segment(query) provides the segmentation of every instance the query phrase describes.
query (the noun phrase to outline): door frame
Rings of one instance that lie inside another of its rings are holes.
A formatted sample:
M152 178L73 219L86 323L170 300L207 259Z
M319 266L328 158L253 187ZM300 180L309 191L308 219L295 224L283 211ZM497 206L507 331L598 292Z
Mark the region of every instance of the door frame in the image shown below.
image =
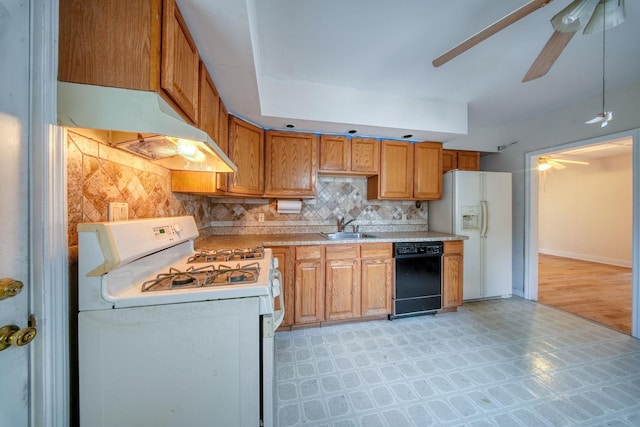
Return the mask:
M69 312L69 272L67 226L66 168L64 128L57 126L57 86L59 9L57 1L41 0L30 0L30 67L31 75L29 136L30 156L30 177L29 184L30 210L29 214L30 230L30 311L36 315L38 335L30 346L30 425L50 427L70 425Z
M633 193L633 220L632 231L633 235L632 264L632 336L640 339L640 128L546 148L525 153L525 211L524 234L524 299L538 301L538 226L539 216L538 209L539 205L538 197L539 183L537 167L539 157L549 153L576 148L583 146L606 142L611 140L631 137L633 142L633 175L632 179Z

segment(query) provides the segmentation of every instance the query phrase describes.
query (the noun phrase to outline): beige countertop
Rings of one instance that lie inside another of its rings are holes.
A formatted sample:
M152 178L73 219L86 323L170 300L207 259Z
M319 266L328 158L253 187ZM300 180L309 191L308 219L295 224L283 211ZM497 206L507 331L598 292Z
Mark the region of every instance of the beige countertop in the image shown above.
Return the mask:
M429 232L366 232L373 237L354 239L329 240L318 233L274 234L251 234L229 235L212 235L197 241L195 245L196 249L203 250L226 248L240 248L253 247L262 245L266 247L281 246L292 246L325 244L329 245L334 244L372 243L389 242L408 242L431 241L466 240L466 236L455 235L444 233L427 231Z

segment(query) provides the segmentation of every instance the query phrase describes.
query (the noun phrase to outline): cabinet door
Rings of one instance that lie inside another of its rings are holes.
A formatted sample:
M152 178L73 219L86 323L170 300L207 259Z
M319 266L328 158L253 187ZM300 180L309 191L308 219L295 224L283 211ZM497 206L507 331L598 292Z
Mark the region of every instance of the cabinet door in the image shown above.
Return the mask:
M351 143L351 171L367 174L378 174L379 170L380 156L380 142L373 138L352 138Z
M324 303L323 284L324 279L323 270L322 260L311 260L309 261L297 261L295 267L295 297L294 320L296 324L320 322L324 319L323 312Z
M458 165L457 164L457 150L449 150L443 149L443 161L442 172L444 173L450 170L457 169Z
M414 155L413 144L407 142L399 141L383 140L381 143L381 157L379 179L378 186L379 198L408 200L413 198L413 173Z
M443 295L443 308L454 308L463 304L463 241L444 241L444 251L442 259Z
M229 120L230 125L229 134L229 157L238 167L237 173L229 174L230 179L228 192L236 194L261 196L264 190L264 133L262 129L233 116Z
M223 195L216 186L217 181L222 174L218 174L214 172L194 171L187 171L173 170L171 173L171 192L177 192L186 193L203 196Z
M361 313L362 317L371 316L385 315L391 313L391 307L393 283L393 259L363 259L361 270Z
M414 145L415 154L414 173L415 178L413 195L415 199L422 200L434 200L441 199L442 195L442 144L437 142L421 142Z
M222 145L218 139L219 129L219 116L218 112L219 106L219 96L215 86L202 60L199 67L199 74L200 78L199 87L200 92L199 97L199 117L198 121L200 129L204 130L216 143L227 154L227 147Z
M221 98L219 98L218 111L218 120L219 124L218 135L216 141L225 154L229 155L229 115L225 106ZM226 192L228 189L228 180L231 180L230 174L224 173L217 173L217 187L220 192Z
M360 261L356 259L346 259L344 260L326 260L325 285L326 289L325 306L325 318L328 320L336 320L360 317Z
M315 197L318 165L318 136L313 134L271 131L267 131L265 153L266 160L265 169L265 197Z
M345 136L321 135L320 140L320 151L319 172L348 172L351 168L351 142L349 138Z
M61 81L151 91L157 91L160 87L160 72L162 12L162 0L140 1L133 2L129 0L59 0L59 32L58 79Z
M189 33L187 26L174 0L165 0L163 14L162 51L161 88L180 109L188 120L197 124L198 115L199 77L199 55L195 44Z
M465 170L469 170L476 171L480 170L480 159L479 152L473 151L458 151L457 155L457 159L458 169Z
M294 268L293 247L272 247L272 251L274 258L278 259L278 269L281 273L282 285L281 291L283 295L285 312L283 321L281 325L281 329L286 329L292 325L294 321L294 294ZM276 300L277 302L275 309L280 310L279 300Z

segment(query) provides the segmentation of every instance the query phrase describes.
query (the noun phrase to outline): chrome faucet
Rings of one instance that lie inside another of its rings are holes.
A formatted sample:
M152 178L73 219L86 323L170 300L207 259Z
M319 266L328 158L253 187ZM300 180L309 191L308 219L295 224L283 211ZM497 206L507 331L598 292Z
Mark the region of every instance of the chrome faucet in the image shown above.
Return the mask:
M345 222L345 218L343 217L344 218L340 218L338 222L338 232L343 232L345 227L349 224L356 220L355 219L355 218Z

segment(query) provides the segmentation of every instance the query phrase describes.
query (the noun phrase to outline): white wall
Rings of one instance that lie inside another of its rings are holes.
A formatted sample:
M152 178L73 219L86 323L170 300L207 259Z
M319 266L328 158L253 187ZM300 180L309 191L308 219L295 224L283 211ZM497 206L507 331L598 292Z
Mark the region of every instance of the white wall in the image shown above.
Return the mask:
M614 119L605 129L595 125L585 125L584 121L592 117L601 103L601 96L595 96L589 99L576 101L574 105L554 111L550 111L542 116L497 128L486 129L470 128L469 135L446 144L445 148L464 148L476 143L494 147L513 141L519 141L501 152L481 157L481 169L491 171L505 171L513 173L513 288L515 294L524 294L525 206L525 170L525 154L535 151L640 128L640 81L624 87L607 91L607 102L614 114Z
M589 160L589 166L571 165L561 170L553 169L540 173L539 189L538 244L539 252L548 254L609 264L631 267L632 261L632 155L628 155Z

